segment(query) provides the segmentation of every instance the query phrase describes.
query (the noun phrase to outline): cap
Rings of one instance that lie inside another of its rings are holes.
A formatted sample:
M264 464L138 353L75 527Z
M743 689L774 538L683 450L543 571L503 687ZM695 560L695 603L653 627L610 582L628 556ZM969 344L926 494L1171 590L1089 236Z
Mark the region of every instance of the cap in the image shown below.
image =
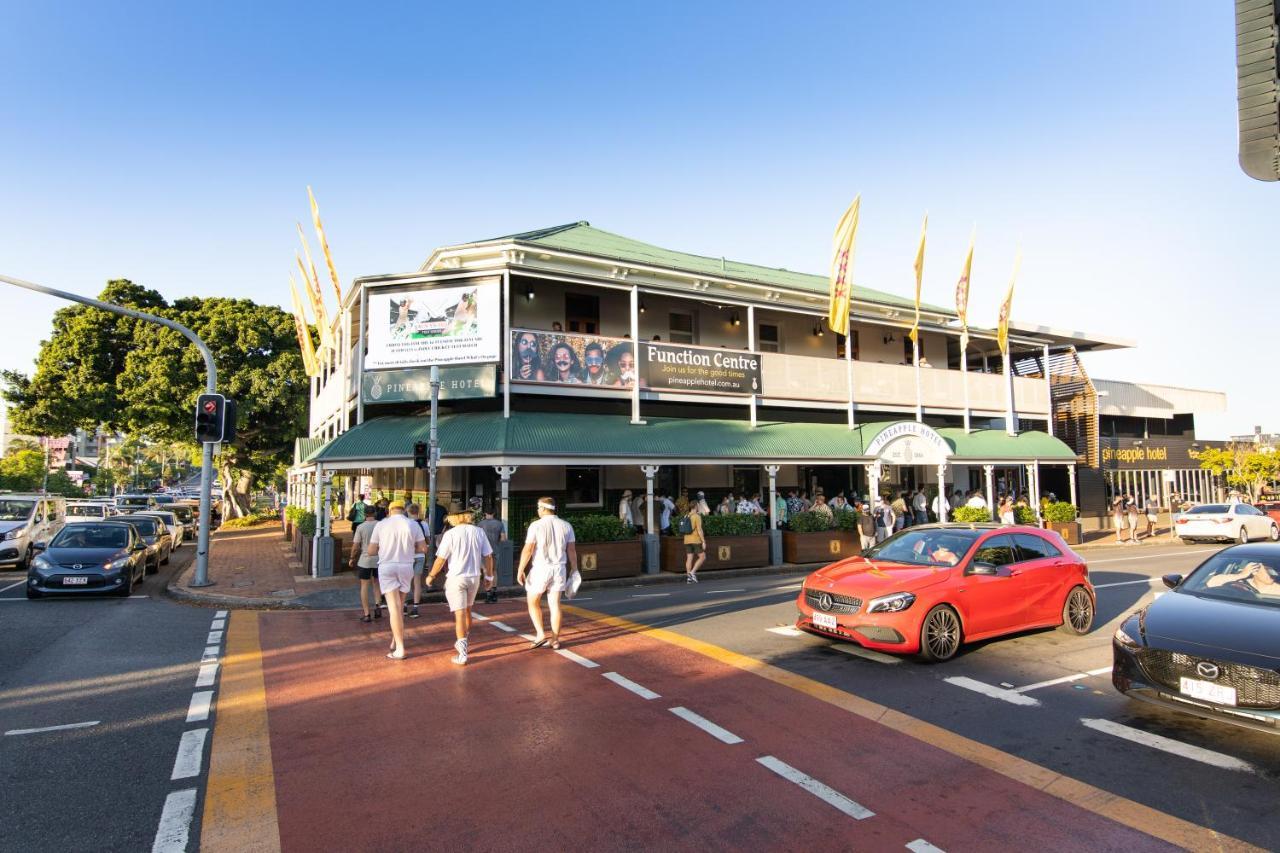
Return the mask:
M397 509L404 510L406 505L403 500L394 500L387 505L389 510Z
M466 510L462 501L455 499L450 502L448 513L451 515L464 513Z
M627 498L632 497L633 493L629 488L622 493L622 497Z

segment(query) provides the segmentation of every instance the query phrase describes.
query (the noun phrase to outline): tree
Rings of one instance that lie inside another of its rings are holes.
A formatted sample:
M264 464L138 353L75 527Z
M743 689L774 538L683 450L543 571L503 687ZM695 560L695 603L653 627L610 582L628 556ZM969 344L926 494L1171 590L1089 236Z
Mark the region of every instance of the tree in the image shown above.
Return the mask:
M1263 487L1280 477L1280 460L1274 452L1264 452L1255 450L1244 455L1235 476L1237 484L1245 487L1254 500L1260 499Z
M13 406L15 429L45 435L100 426L127 431L148 442L169 442L194 448L193 423L196 397L205 390L205 367L198 350L178 331L79 305L56 313L53 334L43 345L32 377L10 371L2 375L9 386L4 395ZM238 401L237 438L233 444L224 444L217 460L232 516L245 514L251 487L276 479L288 463L294 438L305 430L309 383L303 368L292 317L277 307L258 305L250 300L215 297L177 299L171 306L157 293L124 280L110 281L100 298L176 320L195 331L209 346L218 369L218 391ZM122 463L134 463L126 447L119 448Z
M39 491L43 486L46 469L46 458L43 451L28 449L21 449L0 459L0 488L22 492Z

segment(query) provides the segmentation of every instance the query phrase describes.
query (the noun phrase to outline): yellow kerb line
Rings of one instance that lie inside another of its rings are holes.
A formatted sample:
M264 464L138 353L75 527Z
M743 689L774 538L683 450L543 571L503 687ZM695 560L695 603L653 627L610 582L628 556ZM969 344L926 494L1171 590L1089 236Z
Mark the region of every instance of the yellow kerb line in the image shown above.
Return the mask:
M766 679L868 719L1108 819L1186 849L1224 851L1263 851L1258 847L1103 790L1018 757L847 692L750 657L664 629L646 626L629 620L572 606L564 606L564 610L584 618L666 642Z
M259 631L258 612L237 610L230 615L217 699L216 712L199 848L204 853L212 851L257 851L272 853L281 849L276 804Z

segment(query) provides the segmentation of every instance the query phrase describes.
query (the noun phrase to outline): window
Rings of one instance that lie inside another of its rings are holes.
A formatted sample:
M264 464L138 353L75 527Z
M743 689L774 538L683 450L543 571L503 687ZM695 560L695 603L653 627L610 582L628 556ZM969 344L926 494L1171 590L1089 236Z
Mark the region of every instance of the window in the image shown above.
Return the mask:
M772 324L760 324L758 329L757 344L758 350L762 352L771 352L775 353L780 352L779 326Z
M599 330L599 296L565 293L565 314L568 332L583 334L597 334Z
M602 507L601 468L597 467L565 467L567 496L566 507Z
M902 340L904 356L904 363L909 364L913 364L913 348L911 340L909 336L904 333Z
M670 312L669 317L669 340L674 343L691 344L695 342L695 327L693 313L684 313Z
M845 335L836 334L836 352L837 358L845 358ZM859 359L859 332L855 329L852 334L853 340L853 351L852 355L854 361Z
M1061 552L1052 544L1038 536L1027 534L1017 534L1015 538L1017 542L1019 555L1019 561L1025 561L1051 558L1061 556Z
M1018 562L1016 543L1012 535L1002 534L993 537L985 541L977 550L974 556L974 561L999 567Z

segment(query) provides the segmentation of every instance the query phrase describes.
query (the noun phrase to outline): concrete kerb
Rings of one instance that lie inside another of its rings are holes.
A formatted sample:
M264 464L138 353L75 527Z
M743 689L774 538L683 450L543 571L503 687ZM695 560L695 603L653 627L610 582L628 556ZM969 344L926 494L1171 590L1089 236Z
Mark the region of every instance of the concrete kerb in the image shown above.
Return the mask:
M220 594L212 588L191 589L184 584L194 570L194 561L169 581L164 593L173 600L194 606L252 610L276 609L304 610L309 608L294 601L294 597L248 597Z

